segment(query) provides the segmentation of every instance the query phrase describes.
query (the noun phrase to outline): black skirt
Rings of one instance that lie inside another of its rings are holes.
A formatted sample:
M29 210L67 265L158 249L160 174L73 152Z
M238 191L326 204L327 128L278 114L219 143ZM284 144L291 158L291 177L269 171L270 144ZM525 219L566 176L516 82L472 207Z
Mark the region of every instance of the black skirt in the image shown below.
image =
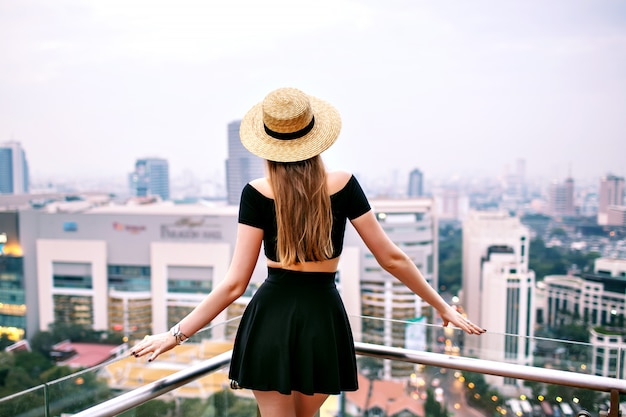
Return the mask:
M316 393L334 394L358 389L356 361L352 334L345 308L335 285L335 273L300 272L268 267L268 277L253 296L242 317L235 340L229 378L242 388L265 391L277 391L286 395L296 391L310 395Z

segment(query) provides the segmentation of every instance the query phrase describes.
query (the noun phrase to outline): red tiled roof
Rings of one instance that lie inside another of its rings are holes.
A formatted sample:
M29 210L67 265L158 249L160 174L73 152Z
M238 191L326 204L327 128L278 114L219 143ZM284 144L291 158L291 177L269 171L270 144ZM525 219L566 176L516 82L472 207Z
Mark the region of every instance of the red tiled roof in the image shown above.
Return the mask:
M413 414L419 416L424 416L424 408L422 400L416 400L408 396L389 403L386 413L389 416L393 416L403 411L409 411Z
M70 358L62 362L59 362L59 365L65 365L74 368L86 368L98 365L106 361L113 356L120 347L116 345L108 345L88 343L77 343L65 342L54 347L57 349L67 351L75 350L76 354Z
M385 411L387 415L391 415L396 414L403 410L408 410L417 415L424 415L424 413L422 401L413 399L406 393L404 384L399 382L384 380L372 380L373 385L371 391L371 396L368 403L368 393L370 390L370 381L364 376L359 374L358 378L359 386L359 390L345 393L347 400L354 404L362 410L366 408L378 407Z

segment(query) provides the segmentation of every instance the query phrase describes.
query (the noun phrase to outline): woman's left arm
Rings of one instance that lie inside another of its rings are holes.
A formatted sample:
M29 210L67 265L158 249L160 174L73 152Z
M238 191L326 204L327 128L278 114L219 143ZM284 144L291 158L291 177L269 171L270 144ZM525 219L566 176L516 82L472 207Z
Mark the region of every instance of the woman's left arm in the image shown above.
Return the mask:
M258 259L263 237L263 230L258 228L242 224L238 224L237 238L231 263L224 279L185 317L179 323L179 330L186 338L190 337L203 327L207 325L221 312L245 292ZM148 336L140 342L131 350L131 354L137 357L152 353L148 360L152 361L159 355L171 349L177 345L177 339L169 332Z

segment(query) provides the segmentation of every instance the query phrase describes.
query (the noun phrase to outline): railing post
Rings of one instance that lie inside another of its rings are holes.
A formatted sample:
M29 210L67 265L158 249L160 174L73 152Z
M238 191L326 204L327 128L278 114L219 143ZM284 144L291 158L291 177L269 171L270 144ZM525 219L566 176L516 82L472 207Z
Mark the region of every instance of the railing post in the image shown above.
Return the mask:
M621 415L620 410L620 402L619 393L616 389L612 389L610 393L610 407L608 417L618 417Z
M47 383L45 383L43 387L44 395L44 409L45 417L49 417L50 415L50 406L49 391L49 387Z

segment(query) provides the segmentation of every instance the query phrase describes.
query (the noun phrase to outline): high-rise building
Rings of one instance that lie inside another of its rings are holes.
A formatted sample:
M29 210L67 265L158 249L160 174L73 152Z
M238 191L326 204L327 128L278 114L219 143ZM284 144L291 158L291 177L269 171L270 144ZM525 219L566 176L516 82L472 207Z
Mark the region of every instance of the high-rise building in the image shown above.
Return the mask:
M164 201L169 200L170 196L169 177L169 165L167 160L159 158L147 158L143 159L138 159L135 164L135 170L129 174L129 182L132 196L141 197L158 196Z
M489 330L490 336L486 338L465 338L465 355L487 359L529 365L532 359L535 312L533 292L535 281L534 271L528 269L529 229L520 223L519 218L510 216L505 212L471 212L463 224L463 291L461 299L463 307L470 318ZM504 385L517 385L519 381L504 381Z
M408 197L420 197L424 195L423 184L423 175L422 171L416 168L410 172L409 176Z
M0 145L0 194L25 194L29 192L29 179L28 166L24 150L22 148L20 143L16 142L7 142Z
M228 158L226 162L227 198L228 205L238 205L240 201L241 190L250 181L264 176L264 160L248 151L241 143L239 133L241 120L237 120L228 124Z
M601 225L608 225L609 206L620 206L624 205L624 178L609 174L601 179L598 206L597 222Z
M503 191L499 209L511 212L518 212L523 208L527 200L526 177L526 164L525 160L520 158L516 162L514 170L511 171L507 165L503 174L502 181Z
M574 196L574 182L573 178L569 177L562 183L556 181L551 184L549 190L549 214L552 216L574 216L576 212Z

